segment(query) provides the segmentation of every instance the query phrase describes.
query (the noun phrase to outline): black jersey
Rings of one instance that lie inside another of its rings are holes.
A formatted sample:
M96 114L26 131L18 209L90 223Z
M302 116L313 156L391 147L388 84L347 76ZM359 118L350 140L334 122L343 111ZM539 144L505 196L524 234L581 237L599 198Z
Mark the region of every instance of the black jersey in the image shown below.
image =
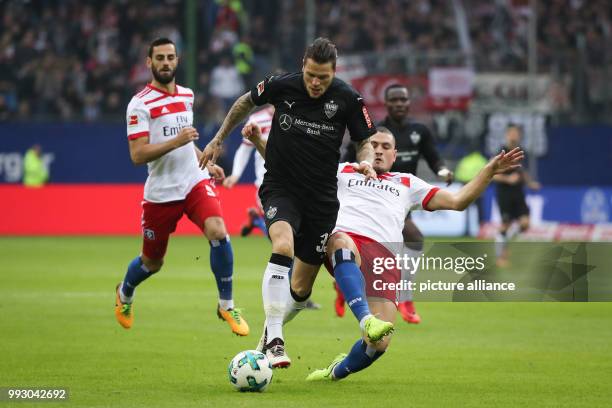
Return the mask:
M328 200L337 200L337 181L336 176L340 154L339 149L347 127L353 141L362 141L376 132L375 128L359 94L355 90L340 79L334 78L326 92L319 98L310 98L303 82L302 72L269 77L251 89L251 98L256 105L271 104L276 107L266 148L264 184L269 183L281 184L283 188L305 199Z
M511 175L515 173L519 174L520 178L519 182L515 184L511 184L500 182L496 182L497 191L503 194L505 193L508 194L524 195L524 186L525 182L523 173L524 167L517 168L511 169L503 173L505 175ZM511 149L506 146L503 146L499 151L504 150L507 154ZM524 154L523 163L527 163L527 157L525 152Z
M421 156L423 156L431 169L437 174L443 164L435 146L435 142L433 136L428 128L424 125L420 123L412 122L406 119L400 124L387 117L379 124L389 129L394 135L396 140L397 158L391 169L392 171L416 174L418 162Z

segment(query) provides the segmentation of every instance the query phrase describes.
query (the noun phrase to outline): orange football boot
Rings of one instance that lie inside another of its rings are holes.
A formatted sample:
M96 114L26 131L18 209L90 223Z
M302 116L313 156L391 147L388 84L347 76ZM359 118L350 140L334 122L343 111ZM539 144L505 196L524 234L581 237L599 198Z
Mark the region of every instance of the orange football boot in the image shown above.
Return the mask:
M134 318L133 311L133 305L130 303L122 303L119 293L121 282L116 287L116 292L115 315L117 320L120 325L126 329L130 329L132 326Z
M224 320L228 323L233 333L240 336L247 336L249 333L249 327L246 321L242 315L241 309L235 308L227 310L223 310L219 305L217 308L217 315L219 319Z

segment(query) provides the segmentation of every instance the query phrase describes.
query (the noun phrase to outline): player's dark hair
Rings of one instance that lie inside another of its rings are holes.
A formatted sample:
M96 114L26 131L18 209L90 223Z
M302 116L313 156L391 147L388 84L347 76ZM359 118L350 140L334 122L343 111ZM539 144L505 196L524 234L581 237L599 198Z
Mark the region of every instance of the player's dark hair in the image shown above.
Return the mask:
M402 84L397 83L393 84L392 84L386 87L384 91L384 97L386 101L388 98L388 94L391 90L396 89L406 89L408 92L409 94L409 90L407 86Z
M376 129L377 131L382 133L389 134L392 138L395 145L396 141L395 137L391 131L391 130L386 127L378 125L377 124Z
M304 56L304 62L309 58L319 64L323 64L331 62L334 70L336 67L337 53L337 49L335 45L329 39L320 37L316 39L315 38L314 42L307 47Z
M511 122L506 126L506 130L508 130L512 128L516 128L519 132L520 133L522 134L523 128L522 126L516 123L512 122Z
M153 52L154 47L162 45L171 44L174 46L174 47L176 51L176 46L174 42L173 41L169 39L164 37L161 37L156 39L151 42L148 50L148 54L149 58L152 58Z

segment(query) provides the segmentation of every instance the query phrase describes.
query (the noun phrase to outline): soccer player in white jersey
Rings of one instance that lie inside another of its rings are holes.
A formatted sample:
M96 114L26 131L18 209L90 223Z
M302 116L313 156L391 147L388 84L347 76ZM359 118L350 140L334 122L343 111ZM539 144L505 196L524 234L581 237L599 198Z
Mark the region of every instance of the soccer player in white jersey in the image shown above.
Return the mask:
M216 315L228 323L235 334L244 336L248 334L249 328L239 309L235 308L232 295L233 256L213 178L222 179L224 175L220 167L212 165L201 171L197 162L201 154L194 143L199 134L193 126L193 91L174 83L178 60L174 43L166 38L159 38L150 44L146 65L152 70L153 79L144 89L133 97L127 108L127 133L131 159L135 165L148 164L148 177L145 183L142 218L143 244L141 254L132 260L123 281L117 285L115 315L120 325L128 330L132 326L134 317L133 300L135 288L146 279L161 269L170 234L175 231L177 223L184 214L199 227L210 242L210 265L216 280L219 296Z
M388 129L378 126L378 132L369 138L376 156L373 165L378 180L370 180L356 171L356 163L340 163L337 174L340 207L335 228L327 244L327 267L334 276L351 310L359 322L363 337L356 342L349 353L337 356L327 368L316 370L307 377L307 381L338 380L369 366L384 353L389 344L390 334L374 342L367 334L367 324L375 314L385 325L387 335L392 332L397 309L396 290L379 290L374 286L372 266L374 257L394 257L390 250L380 243L403 242L402 230L407 212L411 210L453 210L462 211L484 191L495 175L518 168L524 153L518 148L496 155L473 180L454 193L433 186L411 174L389 172L397 154L394 137ZM246 126L242 133L256 145L260 154L265 151L265 143L258 139L258 130ZM375 276L384 283L398 283L400 279L400 270L391 270ZM286 321L293 317L294 311L287 310Z
M257 189L256 196L257 208L248 208L249 221L242 227L241 236L248 236L254 227L258 228L267 236L267 230L263 216L263 211L258 192L263 180L265 172L265 159L260 155L255 153L254 163L255 173L255 185ZM231 175L225 178L223 185L227 188L231 188L238 182L242 175L252 154L255 150L255 146L248 139L244 139L235 153ZM268 136L271 129L274 112L274 106L270 105L266 105L261 109L256 111L248 117L247 123L253 123L258 125L261 130L261 137L267 141Z
M374 168L379 180L364 181L364 177L354 171L354 166L348 163L339 165L338 180L338 192L340 208L335 229L327 244L328 266L343 293L350 308L360 324L372 314L389 323L393 323L397 310L396 292L392 290L379 290L382 286L373 284L375 279L379 279L384 283L400 283L400 270L383 271L381 275L373 273L373 262L376 257L395 257L382 243L403 243L402 229L407 212L411 210L463 210L483 193L495 175L519 167L524 153L518 148L496 155L475 178L455 193L435 187L408 173L389 173L396 158L395 139L388 129L378 126L378 132L370 138L375 154ZM373 342L364 335L353 346L349 353L338 355L327 368L316 370L307 377L307 381L338 380L368 367L386 351L391 337L387 336L378 342Z

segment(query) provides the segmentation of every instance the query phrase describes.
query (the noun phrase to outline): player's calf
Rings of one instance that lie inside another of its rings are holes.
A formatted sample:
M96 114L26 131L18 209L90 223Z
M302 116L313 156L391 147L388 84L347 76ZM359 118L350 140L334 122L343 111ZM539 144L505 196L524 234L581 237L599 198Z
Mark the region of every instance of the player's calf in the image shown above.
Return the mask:
M338 286L344 295L346 302L363 329L365 319L371 315L367 302L364 289L365 283L362 272L356 262L355 252L347 248L339 248L334 251L331 257L331 261L336 282Z
M163 259L152 259L144 255L141 255L133 259L130 263L123 281L119 289L120 298L123 303L131 303L134 295L135 288L145 280L149 278L153 274L159 271L163 264Z
M154 273L160 270L163 263L163 259L154 260L143 255L135 258L131 261L123 281L117 285L115 293L115 315L118 322L121 326L127 329L131 328L134 319L133 308L133 300L135 288Z

